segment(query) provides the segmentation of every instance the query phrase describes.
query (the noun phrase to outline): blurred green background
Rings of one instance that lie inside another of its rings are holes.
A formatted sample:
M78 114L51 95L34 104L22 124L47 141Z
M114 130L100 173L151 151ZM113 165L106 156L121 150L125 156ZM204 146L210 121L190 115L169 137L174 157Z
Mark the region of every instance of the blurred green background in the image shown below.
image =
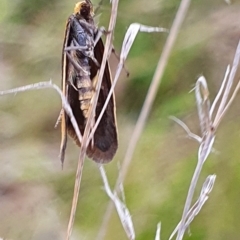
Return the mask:
M184 121L196 134L200 132L195 103L194 93L189 93L198 77L203 74L208 81L211 100L215 96L223 78L227 64L231 63L240 35L240 1L236 0L229 5L223 0L194 0L191 5L178 37L166 69L163 80L145 129L138 144L124 185L127 205L131 213L138 240L154 239L157 222L162 221L161 239L167 239L180 219L190 181L196 164L198 144L188 139L184 131L167 117L173 115ZM52 240L64 239L69 218L79 149L70 138L63 171L58 157L60 141L60 128L53 129L62 105L58 96L53 90L39 90L0 97L0 237L13 240L37 239ZM60 86L61 76L61 55L65 23L75 4L73 0L43 0L39 1L27 0L10 1L0 0L0 91L37 82L51 80ZM208 174L216 174L217 178L214 188L207 203L191 225L190 234L186 234L184 239L213 240L240 239L240 170L239 157L240 129L239 98L238 96L219 129L214 147L216 151L206 161L197 190L197 194ZM139 33L125 65L130 73L128 79L124 71L116 89L117 112L119 132L119 149L115 158L106 168L110 184L114 186L118 173L118 165L122 161L148 88L167 37L167 33ZM103 184L94 161L86 160L84 168L78 208L72 239L96 239L109 200L102 188ZM120 0L114 42L115 50L119 53L125 32L130 23L137 22L147 25L170 28L180 2L175 0ZM115 210L106 230L105 239L127 239ZM109 1L104 1L99 13L100 26L108 26L110 11ZM117 63L116 57L112 57L111 65L113 70Z

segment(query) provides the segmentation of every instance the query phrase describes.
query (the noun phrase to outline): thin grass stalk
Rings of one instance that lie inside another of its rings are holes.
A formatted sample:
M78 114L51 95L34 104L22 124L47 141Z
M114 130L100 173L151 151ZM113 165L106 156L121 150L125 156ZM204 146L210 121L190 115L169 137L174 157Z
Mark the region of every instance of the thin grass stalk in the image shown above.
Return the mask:
M229 74L228 81L226 85L225 91L224 91L222 99L220 103L220 105L216 114L215 120L214 121L214 125L218 125L220 124L216 122L218 122L221 120L220 115L222 115L222 113L226 105L233 82L236 74L240 59L240 42L239 40L238 44L234 58L230 73Z
M226 101L229 97L230 88L232 87L234 79L236 75L237 70L239 65L240 59L240 42L239 40L238 44L234 58L233 63L228 80L231 84L229 88L229 89L226 90L228 94L223 94L223 97L216 115L214 120L213 123L213 124L216 129L219 125L222 119L232 102L237 93L240 86L239 85L239 79L238 82L237 86L235 89L233 94L228 102Z
M199 148L198 155L198 161L191 181L186 200L181 220L179 226L177 236L177 240L181 240L185 232L185 226L188 215L189 209L190 209L193 197L198 180L204 163L210 153L215 138L214 135L215 132L211 130L212 123L210 117L210 112L209 93L206 80L202 75L197 81L195 89L197 104L199 118L202 135L202 140Z
M207 83L204 77L200 77L197 82L195 90L196 92L196 97L198 108L199 118L201 128L203 125L202 134L202 141L198 153L198 163L191 181L184 208L181 220L178 227L177 240L181 240L182 239L188 224L187 220L190 207L192 202L193 196L200 174L203 165L211 151L215 138L215 134L220 123L223 117L233 101L236 96L238 91L240 88L240 82L238 79L237 85L234 90L232 95L229 96L239 64L240 60L240 41L236 50L233 62L233 65L229 75L229 66L227 69L224 77L223 82L211 108L209 108L209 102L208 95ZM220 105L216 111L217 112L214 121L212 116L215 106L218 101L220 101ZM221 95L222 97L221 102L220 99ZM207 125L204 123L208 123Z
M231 97L226 105L226 106L222 112L219 116L218 122L217 120L215 124L216 125L214 125L216 129L217 129L221 121L221 120L224 116L232 103L236 96L240 88L240 81L239 81Z
M210 109L209 92L206 80L202 75L197 81L195 89L195 93L196 99L198 104L197 105L199 119L201 130L202 135L203 137L210 128L211 122L209 111L210 111Z
M185 224L192 201L196 186L204 163L204 161L207 157L208 153L207 155L202 155L201 152L201 148L199 148L199 156L196 168L195 169L191 182L188 192L182 216L179 226L177 237L176 239L179 240L181 240L183 237L185 230ZM210 138L213 136L209 135L208 134L208 138ZM212 146L213 142L211 145Z
M115 191L117 191L119 184L123 182L127 174L132 158L134 152L138 141L141 135L145 125L148 116L151 109L161 82L162 77L174 44L176 40L177 36L188 10L191 0L182 0L179 7L178 11L174 20L171 28L165 45L161 55L155 72L141 111L140 115L138 119L131 138L129 144L129 146L126 152L125 157L123 161L121 170L115 185ZM108 223L110 219L111 214L113 210L113 203L109 202L108 206L103 218L102 224L99 231L97 236L97 240L101 240L104 238Z
M114 204L123 227L126 234L129 240L135 240L135 232L133 224L130 213L128 209L125 201L123 185L121 189L122 196L122 200L120 200L120 199L116 193L116 192L113 193L110 188L106 174L103 166L101 165L99 165L99 169L103 180L104 186L105 191Z
M186 124L179 119L173 116L170 116L170 120L171 119L180 125L186 132L188 137L192 139L193 139L199 143L200 143L202 142L202 138L192 132L191 131Z
M222 83L218 93L215 99L214 100L210 110L210 118L212 119L213 114L215 110L217 104L220 100L220 96L221 97L224 90L224 88L228 78L230 70L230 65L228 65L227 68L226 73L225 71L224 79Z
M186 222L184 226L184 231L188 227L195 217L200 211L207 200L208 200L209 196L208 196L212 190L213 188L216 177L216 175L209 175L206 179L202 187L202 189L200 195L198 199L189 210L187 214L187 217ZM171 235L169 239L170 240L172 240L174 236L177 232L179 228L180 224L181 223L179 223L174 230Z

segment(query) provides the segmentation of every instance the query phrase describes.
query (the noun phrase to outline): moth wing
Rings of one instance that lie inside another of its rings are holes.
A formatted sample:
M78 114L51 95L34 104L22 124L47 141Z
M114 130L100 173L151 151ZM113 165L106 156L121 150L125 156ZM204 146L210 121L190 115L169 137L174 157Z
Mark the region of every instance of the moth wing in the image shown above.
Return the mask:
M61 85L63 94L67 99L67 94L68 90L67 89L67 73L68 67L67 58L65 50L66 46L68 45L70 32L70 19L68 19L66 26L64 40L62 52L62 78ZM60 159L63 165L65 156L65 152L67 145L67 115L63 109L62 107L61 114L61 136L60 155Z
M72 40L73 42L71 31L72 16L70 16L67 22L63 47L62 54L62 91L67 100L71 107L74 116L80 130L83 135L85 124L85 119L81 110L80 106L78 93L69 82L74 82L77 71L73 65L69 60L65 50L67 47L71 46ZM62 111L61 124L61 137L60 158L63 164L64 160L65 152L67 145L67 132L71 136L78 146L81 146L81 143L79 141L74 129L68 116L65 111ZM73 61L76 61L73 56Z
M106 163L112 160L116 152L118 146L117 131L116 115L115 110L115 99L114 94L111 97L106 109L98 126L94 135L94 146L89 145L87 151L87 155L95 161L101 163ZM105 68L101 87L96 108L96 119L97 119L102 109L111 88L112 84L111 76L109 68L108 61ZM104 45L101 38L100 38L96 45L94 49L94 54L97 61L101 64L104 50ZM93 61L90 61L91 73L91 79L95 78L99 69Z

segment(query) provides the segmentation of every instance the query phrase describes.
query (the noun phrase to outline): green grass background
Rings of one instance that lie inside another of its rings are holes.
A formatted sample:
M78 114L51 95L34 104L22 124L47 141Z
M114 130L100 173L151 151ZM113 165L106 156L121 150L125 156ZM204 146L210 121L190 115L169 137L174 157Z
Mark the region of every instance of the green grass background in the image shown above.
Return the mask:
M154 239L157 222L162 221L161 239L167 239L180 219L190 181L196 164L198 144L188 139L184 131L167 117L173 115L183 120L196 133L200 133L195 103L194 93L189 93L199 76L203 74L208 81L211 101L216 94L221 83L227 64L231 63L240 35L240 1L234 0L230 6L222 0L194 0L191 5L178 37L163 77L162 82L145 128L138 144L124 185L127 205L131 213L138 240L147 240ZM52 240L64 239L69 217L79 148L69 139L63 171L58 157L60 141L60 128L53 129L62 105L58 96L53 90L41 90L0 97L0 237L13 240L37 239ZM7 89L50 79L60 87L61 75L61 53L66 19L72 11L75 1L43 0L39 1L25 0L12 1L0 0L0 90ZM240 239L240 172L239 155L240 131L239 98L238 96L218 130L215 146L215 151L206 162L197 189L196 198L207 175L215 173L217 177L215 185L208 201L192 224L184 239L204 240L208 239L215 240ZM114 186L118 173L118 163L121 164L160 55L167 37L167 33L140 33L137 37L125 65L130 73L129 77L123 72L116 89L117 112L119 133L119 149L115 158L106 168L110 184ZM94 162L88 159L85 163L78 206L72 239L96 239L109 200L102 188L103 184L98 170ZM170 28L179 4L177 0L120 0L114 43L116 51L120 52L122 40L130 23L137 22L147 25ZM119 239L127 239L115 210L106 230L106 240ZM111 9L108 1L104 1L99 13L99 25L107 27ZM116 59L112 57L112 68L116 66Z

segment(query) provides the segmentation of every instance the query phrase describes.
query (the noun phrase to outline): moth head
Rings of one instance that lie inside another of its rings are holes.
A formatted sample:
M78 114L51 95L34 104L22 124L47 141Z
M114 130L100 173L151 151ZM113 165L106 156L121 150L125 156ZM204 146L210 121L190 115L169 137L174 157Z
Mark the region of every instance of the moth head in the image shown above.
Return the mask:
M93 6L90 0L86 0L84 1L83 1L76 3L74 10L74 14L87 20L95 15L94 14Z

